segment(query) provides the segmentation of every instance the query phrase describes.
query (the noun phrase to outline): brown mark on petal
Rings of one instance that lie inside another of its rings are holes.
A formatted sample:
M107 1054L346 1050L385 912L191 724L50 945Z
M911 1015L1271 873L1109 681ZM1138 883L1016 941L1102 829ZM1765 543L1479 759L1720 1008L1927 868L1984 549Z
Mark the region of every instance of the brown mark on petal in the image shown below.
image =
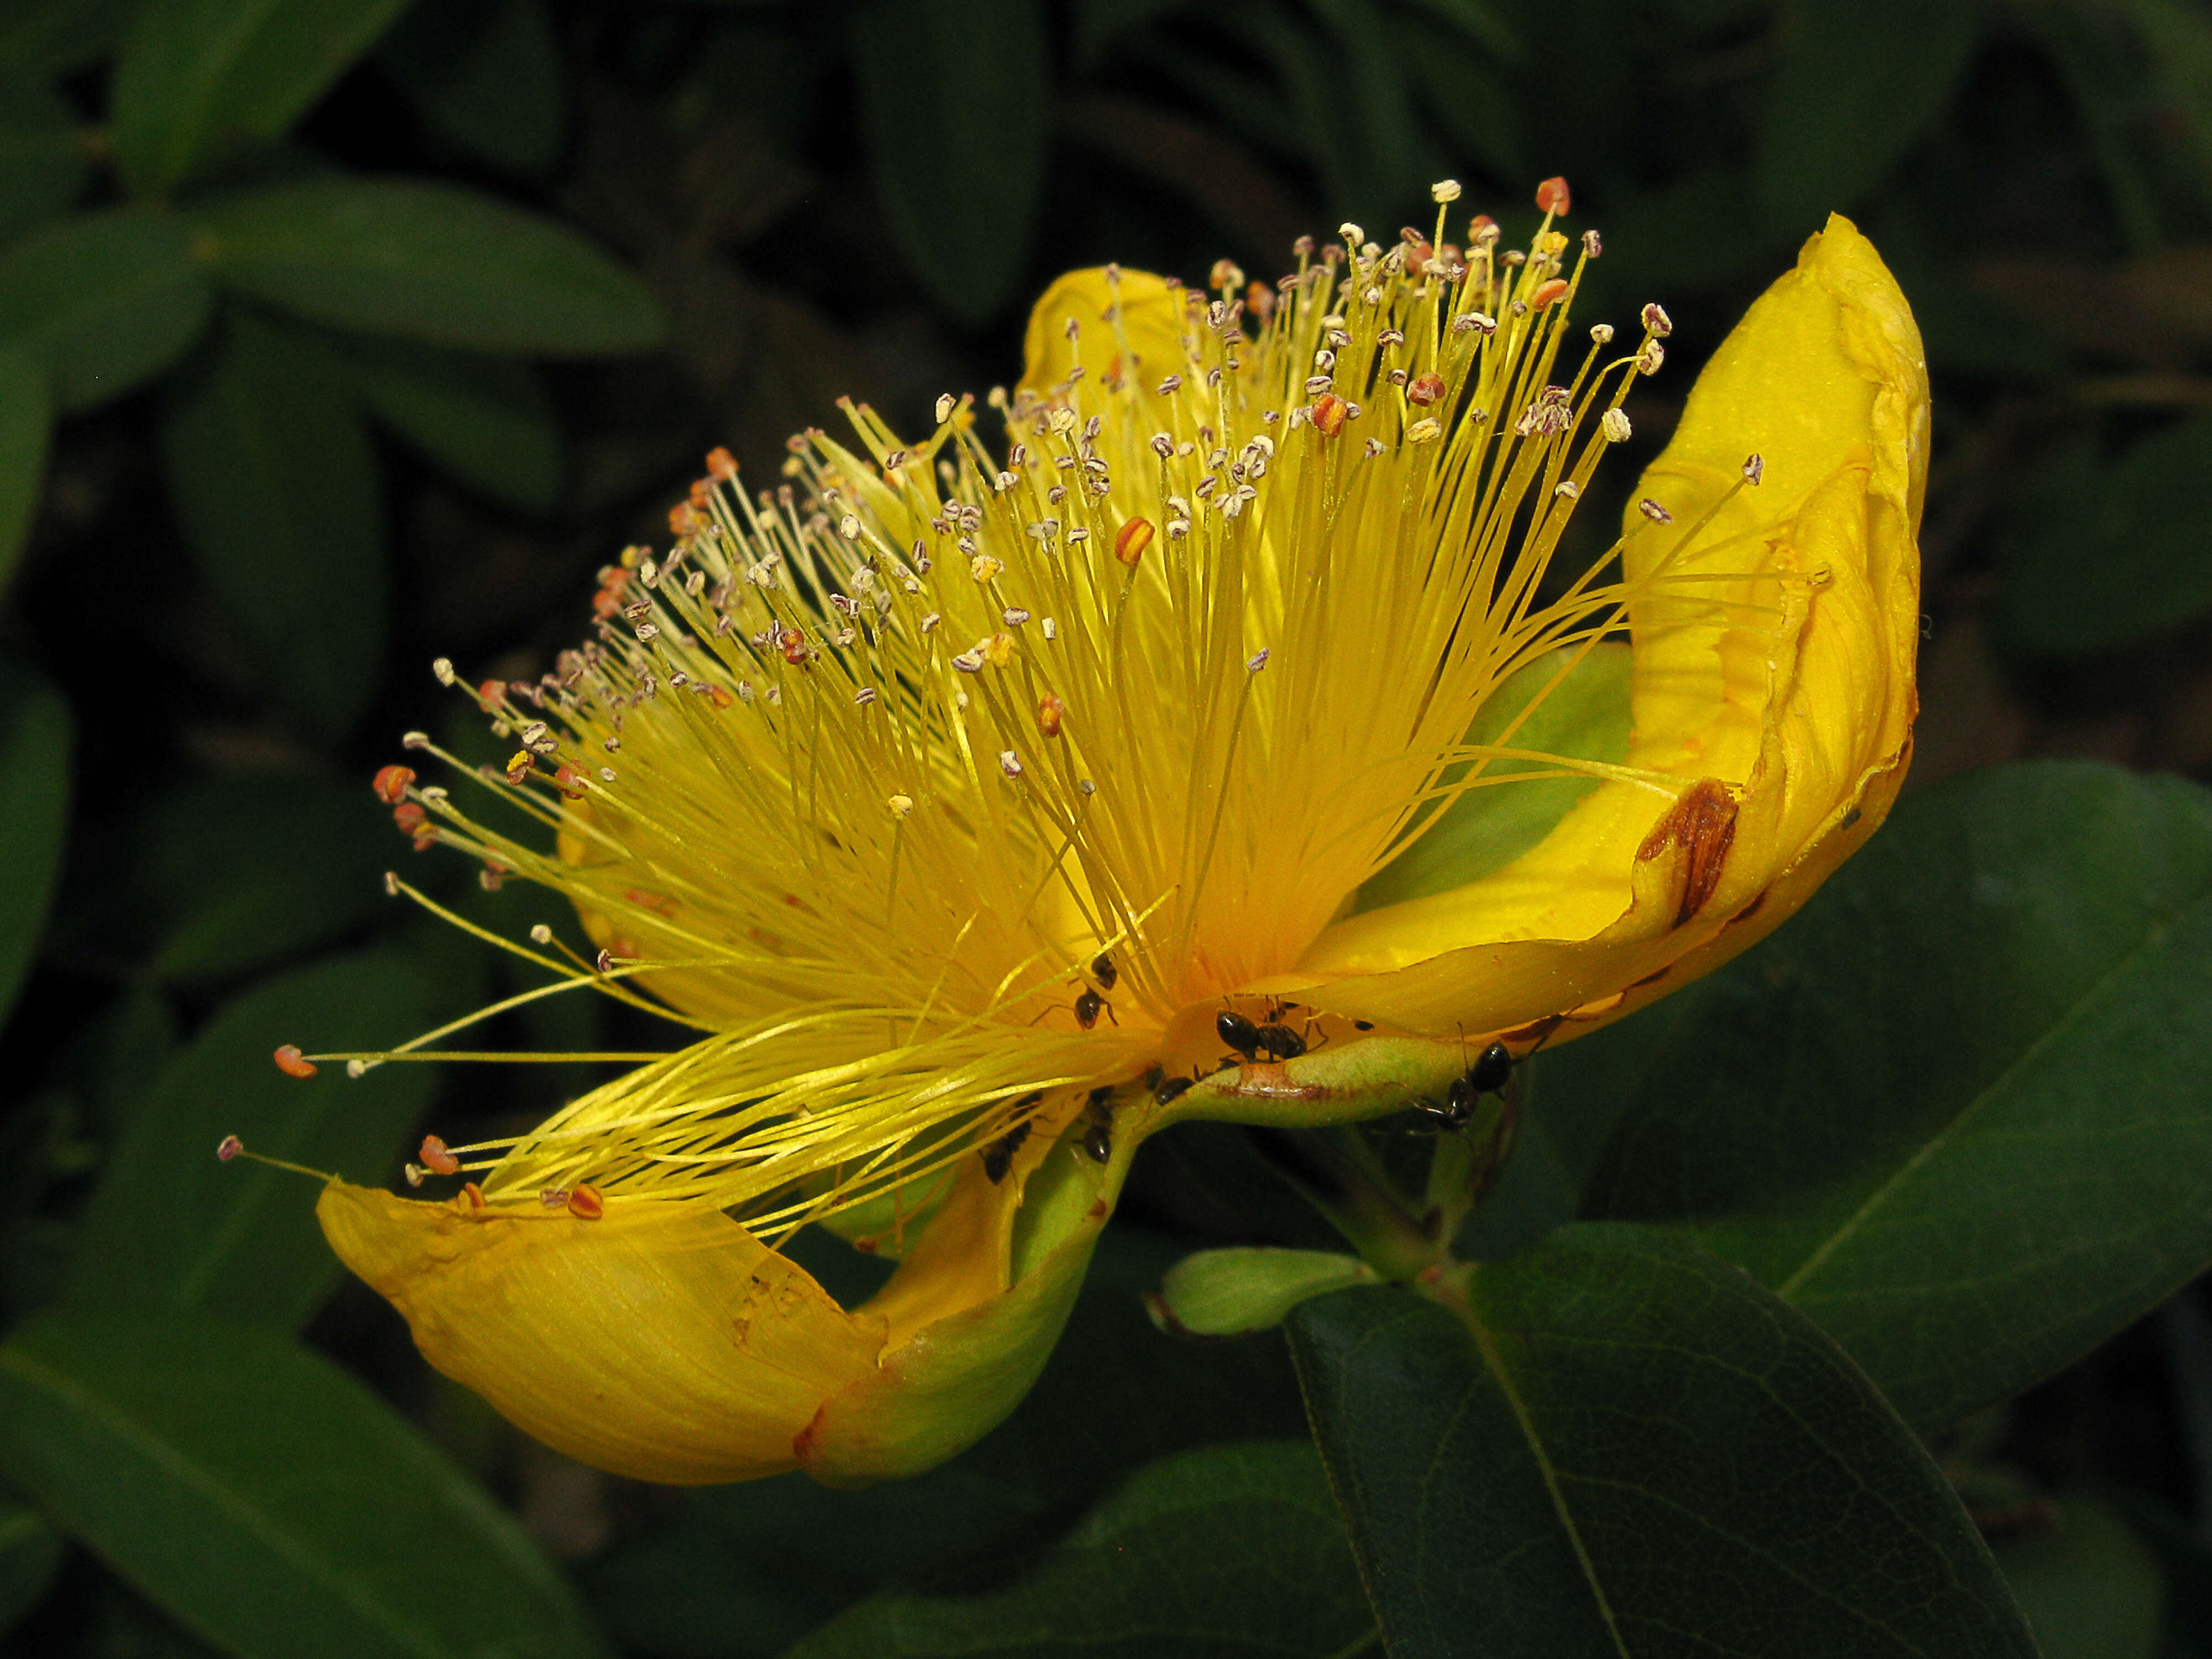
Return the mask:
M1669 963L1632 982L1627 988L1633 990L1656 983L1663 979L1671 972L1673 964Z
M1534 1044L1549 1037L1569 1017L1565 1013L1557 1013L1543 1017L1522 1027L1498 1034L1498 1040L1518 1050L1522 1044Z
M1326 1085L1297 1084L1291 1079L1285 1066L1279 1062L1248 1061L1239 1065L1237 1085L1228 1092L1237 1097L1276 1100L1316 1101L1328 1098L1333 1091Z
M826 1403L819 1407L805 1426L794 1436L792 1444L793 1455L802 1465L809 1465L814 1454L816 1440L824 1426L829 1408Z
M1673 847L1681 848L1683 867L1681 894L1673 926L1679 928L1694 918L1717 891L1735 834L1737 805L1724 786L1717 780L1705 779L1686 792L1649 835L1638 851L1640 862L1657 859Z
M1766 890L1763 890L1729 919L1728 925L1732 927L1747 921L1755 915L1763 906L1768 896Z

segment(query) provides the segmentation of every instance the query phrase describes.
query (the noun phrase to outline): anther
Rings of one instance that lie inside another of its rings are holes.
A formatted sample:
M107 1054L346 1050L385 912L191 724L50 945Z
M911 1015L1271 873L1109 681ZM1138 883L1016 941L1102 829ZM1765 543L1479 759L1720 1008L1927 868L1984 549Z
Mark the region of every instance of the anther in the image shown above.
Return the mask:
M383 886L387 896L395 898L400 896L401 890L399 881L395 872L386 871L383 876Z
M1600 422L1601 431L1607 441L1613 443L1624 442L1631 437L1632 429L1630 420L1624 411L1617 408L1607 410Z
M1672 331L1671 319L1661 306L1655 302L1647 304L1642 308L1641 319L1645 330L1655 337L1662 338L1670 335Z
M937 423L941 426L949 421L956 407L956 399L950 394L942 394L936 401L934 412Z
M1011 749L1000 751L999 757L1000 767L1003 774L1011 780L1023 776L1024 768L1016 752Z
M1316 398L1310 417L1313 426L1325 437L1334 437L1340 432L1350 413L1350 405L1334 394L1328 394Z
M1408 401L1418 405L1425 406L1437 402L1445 394L1446 384L1441 374L1432 371L1423 374L1413 380L1407 392Z
M1571 210L1571 196L1569 183L1563 176L1555 176L1543 181L1537 188L1534 198L1536 205L1547 215L1564 216Z
M349 1079L357 1080L365 1075L369 1068L368 1062L360 1059L353 1059L346 1062L346 1072Z
M558 1187L548 1187L541 1189L539 1198L542 1206L550 1209L566 1207L570 1195L569 1189Z
M1047 692L1039 702L1037 722L1040 730L1047 738L1057 738L1061 732L1065 714L1065 702L1055 693Z
M912 812L915 803L911 798L903 794L893 794L888 798L887 805L895 820L903 820Z
M1149 520L1139 516L1127 520L1116 534L1113 549L1115 557L1126 567L1133 569L1154 536L1154 526Z
M1742 467L1742 475L1747 484L1755 487L1761 483L1763 476L1763 457L1757 453L1747 457Z
M1585 230L1583 235L1583 242L1586 258L1595 259L1602 254L1602 241L1599 231L1594 228Z
M1647 497L1639 501L1638 508L1649 520L1660 524L1669 524L1674 521L1670 511L1656 501Z
M1539 283L1531 295L1529 304L1532 310L1540 312L1545 310L1566 295L1569 285L1564 279L1553 277Z
M571 1215L580 1219L596 1220L603 1218L605 1212L604 1201L600 1194L589 1185L580 1183L567 1194L565 1200L566 1206Z
M241 1139L234 1134L226 1134L219 1143L216 1154L219 1160L225 1162L232 1161L245 1150Z
M437 1174L449 1176L459 1172L462 1165L441 1137L432 1134L424 1136L421 1143L418 1154L423 1164Z
M403 748L419 750L427 750L431 746L431 740L428 734L418 731L410 731L403 735L401 741Z
M1593 325L1589 331L1590 337L1594 343L1601 348L1609 343L1614 337L1615 331L1612 325L1601 323Z
M375 774L372 786L373 791L378 799L388 805L396 805L404 799L407 788L416 781L416 775L413 769L405 766L394 764L383 767Z
M597 953L594 961L595 969L601 975L611 973L614 964L611 951L604 948Z
M318 1075L319 1066L304 1058L297 1045L287 1044L279 1047L274 1051L273 1059L277 1068L288 1076L302 1080Z
M1407 441L1416 446L1436 440L1441 434L1441 424L1433 418L1425 418L1410 425L1406 433Z
M1447 179L1431 185L1431 200L1440 204L1451 203L1459 199L1462 193L1462 186L1457 179Z
M1263 647L1248 659L1245 665L1249 672L1257 673L1265 668L1270 655L1270 648Z
M533 943L542 946L550 945L555 938L550 926L539 921L529 929L529 936Z
M453 665L449 658L441 657L434 659L432 665L433 675L441 685L450 688L457 683L457 677Z
M505 776L509 784L519 786L529 776L532 769L532 757L526 749L516 751L507 761L505 770Z

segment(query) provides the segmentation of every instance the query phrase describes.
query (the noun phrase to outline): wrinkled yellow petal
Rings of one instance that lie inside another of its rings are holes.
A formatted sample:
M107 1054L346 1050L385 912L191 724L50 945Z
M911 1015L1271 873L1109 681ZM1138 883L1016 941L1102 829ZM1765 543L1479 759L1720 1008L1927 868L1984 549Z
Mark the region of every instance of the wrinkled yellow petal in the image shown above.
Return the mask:
M1726 959L1781 921L1881 820L1909 757L1918 613L1917 522L1928 460L1928 388L1919 338L1903 297L1867 240L1838 216L1740 323L1698 381L1672 442L1635 492L1672 513L1670 526L1628 508L1624 564L1632 578L1665 572L1714 580L1632 604L1634 728L1629 766L1723 787L1736 809L1724 835L1708 835L1692 910L1684 914L1685 847L1668 843L1668 801L1638 784L1611 781L1592 792L1526 857L1467 887L1347 919L1325 932L1298 965L1315 1006L1413 1030L1504 1030L1561 1012L1590 1023L1614 1017ZM1764 458L1763 482L1729 496L1753 452Z

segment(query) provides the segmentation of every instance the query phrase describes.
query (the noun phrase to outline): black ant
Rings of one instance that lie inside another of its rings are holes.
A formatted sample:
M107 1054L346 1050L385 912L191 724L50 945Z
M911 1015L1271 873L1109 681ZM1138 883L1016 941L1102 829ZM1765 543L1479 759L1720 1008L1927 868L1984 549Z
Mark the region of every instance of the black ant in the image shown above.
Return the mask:
M1417 1109L1436 1121L1443 1133L1457 1133L1472 1120L1481 1096L1502 1091L1510 1080L1518 1060L1503 1042L1494 1042L1486 1048L1462 1075L1451 1082L1442 1106L1430 1102L1419 1102Z
M1304 1037L1280 1022L1280 1015L1296 1005L1285 1004L1271 1011L1267 1023L1256 1024L1244 1015L1225 1009L1217 1015L1216 1030L1222 1041L1248 1064L1258 1062L1263 1055L1267 1061L1278 1063L1304 1055L1308 1051Z

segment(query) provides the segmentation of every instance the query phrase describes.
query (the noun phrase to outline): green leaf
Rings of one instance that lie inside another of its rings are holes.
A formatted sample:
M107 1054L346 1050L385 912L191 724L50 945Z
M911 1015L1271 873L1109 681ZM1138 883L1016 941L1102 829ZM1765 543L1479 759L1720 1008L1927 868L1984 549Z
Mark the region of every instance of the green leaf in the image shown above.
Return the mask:
M11 1009L36 955L62 858L70 812L73 725L69 707L41 676L0 658L0 776L8 779L10 807L0 818L0 1020Z
M140 7L115 70L112 96L114 149L125 179L138 193L158 196L251 143L279 138L379 37L410 0L161 0Z
M1584 1196L1584 1213L1678 1223L1753 1273L1835 1337L1914 1425L1932 1431L2015 1393L2083 1355L2212 1264L2212 1103L2202 1084L2212 1060L2212 795L2193 785L2076 762L1990 769L1916 794L1788 926L1752 954L1633 1018L1546 1056L1547 1099L1606 1100L1621 1115Z
M64 1537L37 1510L0 1492L0 1637L10 1630L43 1599L62 1563L65 1547Z
M0 82L0 243L4 243L67 210L80 195L91 170L91 155L79 131L78 117L66 100L35 82Z
M330 943L360 927L386 904L380 874L407 846L363 781L349 786L320 779L272 775L194 781L142 805L135 823L125 896L149 914L153 927L143 947L151 972L163 979L198 983L235 975Z
M1267 1247L1232 1247L1197 1252L1176 1264L1148 1301L1155 1322L1166 1330L1197 1336L1231 1336L1274 1328L1301 1302L1330 1291L1375 1280L1374 1271L1358 1257L1340 1253Z
M414 1036L432 1022L420 963L388 950L338 958L277 977L230 1002L161 1074L112 1154L83 1219L68 1299L76 1307L209 1312L289 1330L313 1313L341 1274L314 1218L315 1185L297 1175L246 1160L218 1163L214 1149L225 1134L238 1133L249 1150L371 1184L386 1178L435 1089L434 1066L391 1064L354 1080L337 1064L303 1081L279 1073L270 1056L288 1042L312 1050L379 1048Z
M1848 210L1881 179L1941 112L1977 44L1983 9L1974 0L1796 0L1784 9L1784 47L1756 138L1753 170L1759 196L1770 222L1794 236L1816 230L1831 210Z
M1309 1445L1261 1443L1204 1448L1148 1466L1087 1516L1014 1583L951 1584L946 1594L887 1592L835 1620L790 1650L791 1659L921 1659L926 1656L1046 1656L1072 1651L1147 1659L1219 1659L1225 1655L1340 1656L1364 1647L1374 1626L1321 1467Z
M0 1466L68 1529L196 1633L246 1659L370 1659L396 1655L521 1655L557 1659L605 1651L574 1595L507 1515L363 1387L322 1358L261 1328L198 1316L119 1316L55 1311L28 1321L0 1351Z
M1565 647L1527 665L1505 681L1480 708L1466 741L1612 763L1626 760L1630 739L1630 647L1620 644L1598 644L1577 663L1577 648ZM1360 888L1354 907L1358 912L1451 890L1500 868L1536 846L1599 780L1570 775L1494 787L1476 786L1457 798L1413 844ZM1559 769L1538 763L1494 761L1482 772L1485 778L1501 779ZM1468 769L1448 769L1443 782L1456 782Z
M43 488L53 412L50 388L44 368L20 349L0 345L0 588L5 588L23 551Z
M860 91L861 132L874 185L897 244L930 295L957 322L977 327L1001 311L1028 270L1048 156L1050 78L1044 20L1037 0L872 0L849 14L848 42Z
M243 635L274 691L313 732L334 737L351 729L376 693L382 658L386 585L381 491L374 456L343 368L307 334L238 312L229 319L219 354L170 401L159 439L171 499L202 574Z
M558 160L567 118L567 94L559 50L544 0L445 0L445 4L417 6L379 49L378 61L409 95L427 126L463 151L511 173L541 175Z
M2164 1577L2157 1559L2109 1507L2090 1494L2076 1494L2060 1500L2055 1531L1995 1543L1992 1553L2036 1638L2043 1659L2155 1659L2160 1651L2165 1597Z
M2042 511L2020 515L2024 530L2009 571L2000 621L2006 642L2032 653L2062 654L2106 650L2189 620L2212 608L2212 510L2194 483L2212 463L2212 415L2185 421L2134 444L2102 466L2088 459L2069 489L2046 489L2035 493Z
M63 411L76 412L112 400L167 368L197 341L209 319L211 294L194 261L190 235L182 220L165 211L126 207L97 210L48 225L0 252L0 345L11 346L44 364Z
M392 334L461 349L498 353L583 356L643 350L660 342L665 326L655 301L634 276L562 222L459 186L404 180L330 178L252 188L194 204L191 211L217 283L307 319L371 334Z
M1472 1270L1466 1320L1395 1287L1348 1290L1302 1305L1287 1325L1309 1409L1393 1659L1497 1652L1607 1659L1794 1653L1957 1659L2035 1651L1972 1525L1928 1455L1850 1361L1810 1324L1741 1274L1680 1238L1616 1224L1569 1228L1510 1261Z
M131 0L13 0L0 14L0 73L46 82L70 74L107 55L119 40L133 9Z
M399 342L343 342L339 348L362 399L378 418L455 477L500 501L532 514L549 511L557 499L561 485L561 434L554 410L538 374L531 365L509 359L469 356Z

